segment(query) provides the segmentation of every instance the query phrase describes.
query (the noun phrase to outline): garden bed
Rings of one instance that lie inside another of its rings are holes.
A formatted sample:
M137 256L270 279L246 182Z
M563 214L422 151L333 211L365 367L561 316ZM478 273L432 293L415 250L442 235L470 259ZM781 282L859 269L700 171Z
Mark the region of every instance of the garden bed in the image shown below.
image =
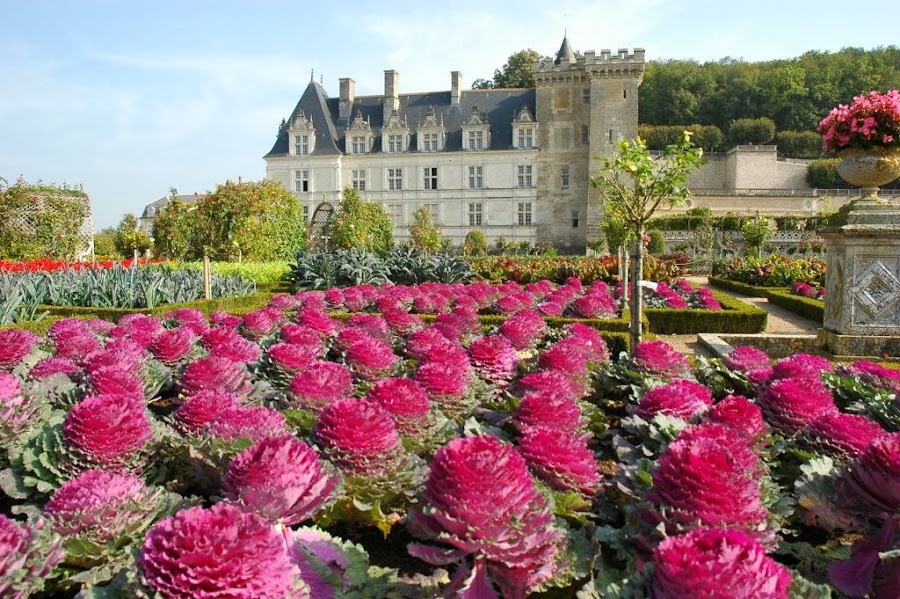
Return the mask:
M649 329L652 333L661 334L729 333L758 333L765 330L768 316L767 312L726 294L714 293L714 297L722 306L722 310L698 309L681 309L647 308L643 311L649 323Z
M768 294L773 291L783 291L787 289L783 287L763 287L719 277L711 276L708 279L708 285L721 289L738 293L752 297L768 298Z
M824 300L798 295L793 293L788 289L770 289L766 297L768 301L798 315L809 319L822 325L824 318Z

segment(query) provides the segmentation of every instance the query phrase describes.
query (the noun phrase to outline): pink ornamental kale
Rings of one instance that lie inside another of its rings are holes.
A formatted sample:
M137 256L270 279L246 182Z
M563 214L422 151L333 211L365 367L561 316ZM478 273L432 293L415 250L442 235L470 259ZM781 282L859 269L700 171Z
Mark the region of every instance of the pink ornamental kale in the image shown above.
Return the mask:
M304 307L298 312L297 321L301 324L313 330L320 335L320 337L326 338L334 336L341 327L341 323L333 319L325 313L317 311Z
M144 384L136 369L129 368L126 364L99 367L91 371L88 377L90 393L97 395L108 394L132 397L142 400L144 399Z
M722 310L723 308L721 304L714 296L713 292L707 288L700 288L696 294L696 299L701 309L718 310Z
M56 352L55 356L61 358L67 358L79 363L86 357L101 349L101 345L98 339L85 327L82 329L75 327L61 327L55 336L51 336L54 342Z
M614 316L616 311L616 307L613 299L609 294L593 293L589 293L572 302L572 307L576 316L583 318L602 318Z
M388 378L376 382L367 392L366 399L379 404L391 414L401 435L414 437L430 414L431 408L427 395L420 385L411 379L399 378Z
M67 414L62 426L62 435L65 443L83 458L88 463L103 469L116 469L124 467L148 444L153 435L152 429L142 402L133 398L111 395L101 395L86 398L74 406Z
M424 323L420 317L410 314L404 310L398 309L392 309L390 310L385 310L382 315L391 332L397 335L406 335L414 331L423 327Z
M576 399L586 396L588 392L585 386L573 380L564 373L556 370L546 370L529 373L518 380L518 386L523 393L540 392L555 393L569 398Z
M352 395L353 391L352 374L346 366L332 362L322 361L315 361L307 369L297 374L290 383L290 395L287 400L291 405L313 410L319 410L340 399Z
M531 309L520 311L504 321L499 328L499 333L507 338L517 350L521 350L535 347L547 333L548 329L546 323L536 310Z
M262 438L231 460L222 484L226 498L235 503L258 514L271 523L281 522L286 526L292 526L310 518L327 502L339 479L329 472L313 448L291 435Z
M294 590L298 572L290 561L282 536L261 517L226 503L219 503L210 508L192 507L163 520L148 532L137 562L143 584L167 598L191 597L197 599L210 599L220 597L242 597L258 599L284 599L288 597L306 597Z
M151 344L149 348L152 354L160 361L169 366L174 366L190 355L195 346L196 334L190 329L186 327L181 328L166 330L159 333Z
M788 599L791 582L790 571L766 555L765 547L740 530L716 528L700 529L665 539L654 551L654 572L652 586L654 597L674 599L716 599L726 597L737 599Z
M67 358L51 357L40 361L32 367L28 374L29 378L37 380L49 376L56 374L63 374L74 379L81 373L81 368L73 361Z
M820 378L786 378L774 380L757 399L757 403L760 407L769 424L786 434L793 434L804 428L816 418L825 413L837 410L832 396L819 379Z
M304 345L295 345L288 343L277 343L269 347L267 354L270 362L278 370L283 373L293 375L306 369L311 366L318 356L314 349Z
M539 479L543 480L553 489L560 491L573 491L589 499L597 493L601 479L593 453L587 446L587 437L563 430L544 427L533 427L525 430L518 441L519 449L529 467Z
M763 351L757 348L750 346L739 346L734 348L723 359L724 364L729 369L745 373L753 371L763 370L771 368L771 361L768 355Z
M675 530L699 525L705 527L731 527L743 529L754 538L767 543L772 540L772 532L767 526L767 512L761 500L759 485L743 460L735 458L729 449L721 446L715 434L704 434L704 427L699 427L701 431L683 439L677 439L667 447L661 456L652 476L654 485L649 497L657 507L662 520L672 525Z
M580 432L585 426L581 408L574 400L564 395L548 391L537 391L524 396L520 402L514 418L514 423L519 430L524 432L531 428L542 427L550 428L572 434Z
M64 552L60 546L61 539L48 531L44 522L40 521L34 524L21 524L0 513L0 596L12 599L26 599L39 593L43 590L45 579L51 578L54 568L63 560Z
M587 374L587 359L576 340L564 339L546 348L541 354L538 360L538 366L544 370L553 370L562 372L574 379L584 378Z
M211 326L215 328L236 329L243 320L240 316L229 314L220 310L218 310L211 313L209 320Z
M494 384L505 384L515 375L518 364L518 356L515 348L507 338L501 335L490 335L481 337L472 342L469 348L472 363L475 367L476 371L484 380Z
M688 426L678 434L677 439L686 443L691 443L698 439L712 440L733 457L737 470L756 476L762 475L765 469L763 463L748 443L748 437L736 429L720 424L707 422L700 425Z
M793 355L777 362L773 366L773 379L798 378L819 378L822 373L831 371L835 368L830 361L825 357L801 353Z
M415 373L414 378L426 392L430 400L435 403L448 418L459 419L466 417L474 407L475 399L468 391L467 371L451 364L435 362L422 364Z
M63 484L53 495L44 507L44 513L57 533L67 537L76 536L98 543L106 543L140 530L142 523L149 519L154 501L154 491L148 488L141 479L132 474L111 472L100 470L88 470Z
M863 415L850 414L837 411L830 411L824 413L813 420L804 432L805 436L813 443L827 453L840 457L853 458L862 453L874 439L887 433L874 421Z
M441 346L456 345L450 343L449 340L433 327L426 327L426 328L415 330L408 337L406 345L406 352L412 358L418 360L424 360L429 353L436 347Z
M0 331L0 370L10 370L14 367L31 352L40 340L38 336L31 332L18 329L6 329Z
M486 566L493 580L507 597L522 597L553 575L554 561L563 534L556 527L546 499L537 491L524 459L513 447L492 436L483 435L454 439L437 451L432 463L420 506L410 510L408 524L415 536L449 545L450 549L411 544L408 549L412 555L435 565L444 565L471 555L475 558L476 569Z
M766 431L766 425L760 408L743 396L728 396L713 406L706 414L706 419L711 422L728 426L738 431L755 441L760 441Z
M676 351L670 344L660 340L652 340L639 342L634 349L632 358L634 367L640 372L665 378L681 378L690 374L690 367L686 357Z
M318 357L324 356L325 350L321 338L317 332L303 325L292 323L287 323L282 326L280 335L282 340L286 343L307 348Z
M217 389L241 395L248 393L252 387L251 377L243 363L239 363L223 357L208 356L196 360L187 364L179 381L179 385L186 396L190 396L204 390Z
M219 389L211 389L201 391L190 397L176 409L172 416L176 428L186 435L199 435L208 425L216 420L223 413L233 408L239 407L237 399L233 393Z
M239 406L227 410L219 414L217 418L206 426L205 432L212 436L226 440L247 439L254 441L268 437L281 435L289 432L287 421L282 413L272 408L257 406Z
M610 355L608 348L602 336L598 330L592 327L579 323L574 323L566 326L564 330L568 333L567 342L572 344L580 350L587 360L590 365L597 365L609 361Z
M334 341L334 346L342 352L346 351L351 345L361 340L370 339L371 337L367 332L362 329L354 327L345 327L339 331Z
M843 475L837 484L837 493L839 502L850 509L874 515L886 515L894 518L900 511L900 433L895 432L875 438Z
M243 337L234 329L219 327L210 329L203 334L202 343L208 350L210 356L224 358L237 363L250 363L259 360L262 352L257 344Z
M114 339L126 338L132 341L142 348L148 347L163 327L161 321L152 316L141 314L128 314L119 319L116 327L109 332L109 336Z
M351 370L359 375L362 379L372 381L389 376L396 367L399 359L393 352L392 347L382 340L375 339L366 335L364 339L358 340L347 349L345 356L347 363Z
M269 307L263 308L249 312L244 315L240 328L243 334L250 339L255 341L274 334L277 330L283 315L279 310Z
M373 314L355 314L349 318L347 323L349 327L358 328L364 331L373 338L385 341L390 338L390 330L387 322L385 318L381 316Z
M707 387L697 382L686 380L673 380L661 386L656 387L646 392L640 399L635 411L637 415L648 421L658 414L672 416L686 420L690 420L693 416L706 410L713 402L712 391Z
M5 445L7 437L15 438L20 431L20 427L25 424L29 417L37 410L37 406L30 400L26 396L17 377L11 373L0 371L0 448Z
M349 398L340 400L323 409L313 432L314 439L323 449L329 459L348 475L361 475L372 478L382 478L389 475L401 465L404 456L396 426L389 412L377 403Z

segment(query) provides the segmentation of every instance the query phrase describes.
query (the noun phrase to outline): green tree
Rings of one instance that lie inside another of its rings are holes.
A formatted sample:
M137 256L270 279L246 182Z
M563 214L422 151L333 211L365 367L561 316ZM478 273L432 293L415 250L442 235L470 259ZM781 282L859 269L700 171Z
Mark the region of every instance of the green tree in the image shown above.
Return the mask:
M81 231L83 224L90 213L89 198L82 190L50 184L30 184L20 177L14 185L7 187L4 180L0 178L0 257L14 259L35 259L40 258L73 259L84 244Z
M755 218L744 222L741 227L741 232L745 245L745 255L755 258L760 258L761 250L762 246L771 238L776 229L776 225L775 221L765 218L761 218L758 213Z
M525 49L510 55L503 67L494 71L493 80L477 79L472 83L472 87L476 89L499 88L531 88L535 87L532 68L534 63L541 59L540 53L531 49Z
M631 319L630 326L630 336L633 348L641 339L641 304L640 281L643 270L643 237L649 221L660 206L673 207L684 203L691 194L686 184L689 175L702 164L702 150L691 143L691 135L686 130L678 143L667 146L659 158L652 157L646 145L641 139L621 141L614 155L600 159L602 166L599 174L591 179L591 185L600 190L604 211L613 213L624 225L631 243L630 302Z
M389 216L381 204L362 199L357 189L348 186L342 193L342 201L332 220L329 233L330 243L334 248L347 249L353 248L366 251L382 252L393 248L393 225Z
M425 205L420 205L413 214L413 221L408 228L410 236L410 244L415 248L426 253L434 253L439 251L442 245L443 239L439 225L433 221L429 207Z
M195 253L202 254L204 249L211 258L219 260L289 260L305 248L305 225L299 200L275 181L263 180L258 182L226 181L198 202L195 217L197 235L192 241Z
M177 191L173 188L170 192L169 204L159 213L154 222L153 231L154 255L158 257L176 260L196 259L202 256L202 251L198 256L198 249L195 239L197 206L185 203L178 199Z
M775 124L773 120L767 117L761 117L754 119L741 118L733 121L729 130L729 139L732 146L747 144L761 145L769 143L775 137Z
M466 236L462 248L462 253L467 256L483 256L487 255L488 245L487 237L483 231L479 230L470 230Z
M114 244L118 253L126 257L131 257L136 253L141 254L151 246L151 241L148 235L142 231L138 229L138 221L136 216L131 213L126 213L123 217L116 229Z
M119 259L125 257L118 253L115 245L116 229L112 227L107 227L94 234L94 255L98 257L114 259Z

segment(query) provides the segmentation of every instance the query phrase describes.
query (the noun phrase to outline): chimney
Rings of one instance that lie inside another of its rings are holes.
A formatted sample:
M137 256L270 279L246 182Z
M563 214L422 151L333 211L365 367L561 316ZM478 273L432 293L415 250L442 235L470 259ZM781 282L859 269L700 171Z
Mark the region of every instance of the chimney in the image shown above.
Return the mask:
M459 105L460 99L460 90L462 75L460 71L451 71L451 105Z
M339 111L339 119L349 119L355 98L355 81L351 78L341 78L339 81L340 94Z
M393 70L385 70L384 101L384 123L387 123L391 114L395 111L399 111L400 106L399 97L399 75L397 71Z

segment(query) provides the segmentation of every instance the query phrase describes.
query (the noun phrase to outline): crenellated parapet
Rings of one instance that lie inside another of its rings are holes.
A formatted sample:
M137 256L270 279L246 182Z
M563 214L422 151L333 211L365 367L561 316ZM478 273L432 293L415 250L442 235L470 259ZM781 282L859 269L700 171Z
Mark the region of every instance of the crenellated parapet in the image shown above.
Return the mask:
M551 58L544 58L533 64L533 72L535 80L544 82L584 80L596 77L605 78L642 78L645 64L645 49L636 47L631 53L628 49L620 49L615 52L608 49L603 49L598 53L592 50L586 51L584 55L573 60L559 57L555 60Z

